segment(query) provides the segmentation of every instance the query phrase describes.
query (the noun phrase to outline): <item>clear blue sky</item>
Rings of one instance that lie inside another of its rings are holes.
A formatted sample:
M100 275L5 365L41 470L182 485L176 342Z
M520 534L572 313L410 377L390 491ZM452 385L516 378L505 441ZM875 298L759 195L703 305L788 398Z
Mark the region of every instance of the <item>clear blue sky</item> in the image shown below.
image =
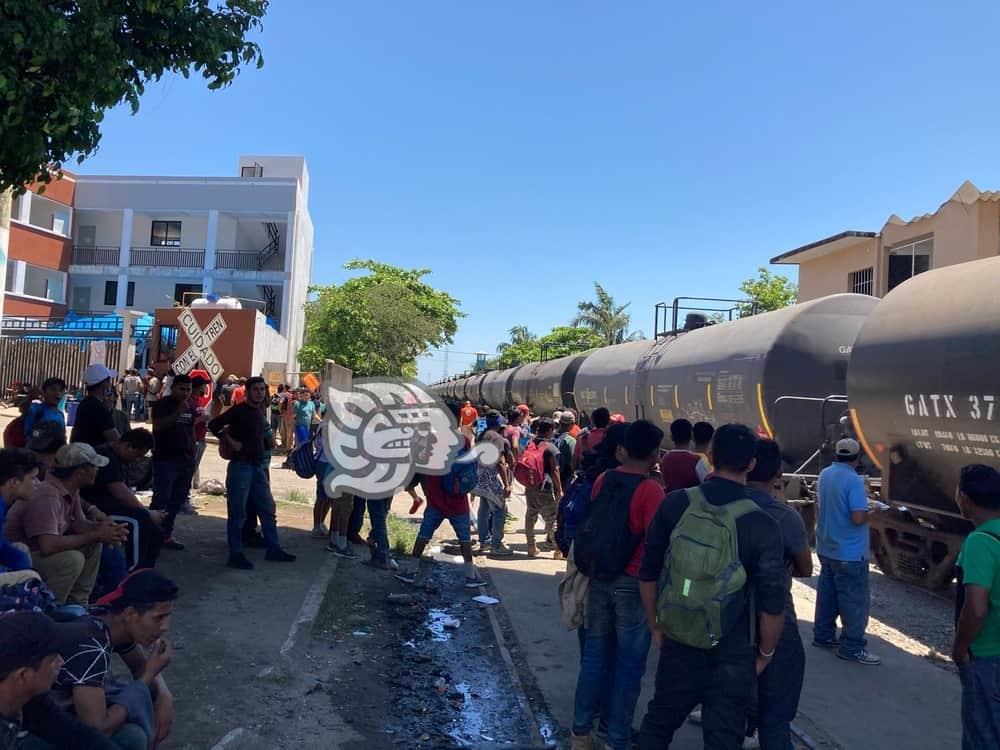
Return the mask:
M596 279L632 309L634 327L651 334L654 303L681 295L734 296L739 283L777 253L846 229L878 230L891 212L905 217L933 210L966 178L986 189L1000 189L1000 95L995 64L1000 8L995 2L696 3L636 2L326 2L274 0L260 39L267 60L263 71L248 70L225 92L208 92L199 79L172 79L150 89L136 118L123 109L107 116L101 150L79 172L233 175L238 153L305 154L312 175L310 206L317 232L313 282L339 282L346 276L340 265L353 256L433 269L430 282L460 298L466 316L453 345L455 352L493 351L510 326L522 323L538 334L568 321ZM425 381L443 374L440 353L419 367ZM470 366L473 355L453 353L451 372Z

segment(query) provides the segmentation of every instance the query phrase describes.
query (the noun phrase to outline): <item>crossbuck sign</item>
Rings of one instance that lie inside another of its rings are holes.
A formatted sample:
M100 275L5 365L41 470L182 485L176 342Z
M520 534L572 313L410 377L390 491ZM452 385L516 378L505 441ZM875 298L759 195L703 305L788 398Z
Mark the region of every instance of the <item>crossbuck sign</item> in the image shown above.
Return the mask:
M203 330L189 309L183 309L178 316L178 322L191 344L175 361L173 365L174 372L179 374L189 372L200 361L213 380L218 380L223 375L223 367L211 347L226 329L227 325L221 314L217 314Z

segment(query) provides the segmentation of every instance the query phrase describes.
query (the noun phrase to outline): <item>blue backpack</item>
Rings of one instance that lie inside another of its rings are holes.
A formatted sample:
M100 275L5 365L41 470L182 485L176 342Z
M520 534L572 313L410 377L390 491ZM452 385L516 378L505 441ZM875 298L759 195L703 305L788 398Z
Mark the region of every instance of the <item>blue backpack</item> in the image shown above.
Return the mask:
M564 494L557 511L557 522L555 532L555 541L563 555L568 555L570 547L575 537L577 530L582 523L590 506L593 481L587 478L584 474L579 473Z
M293 469L300 478L307 479L315 477L318 459L317 452L316 439L313 438L294 449L290 456L290 462Z
M461 462L456 459L469 453L469 448L461 450L447 473L442 478L442 486L445 492L452 494L468 494L476 487L478 479L478 461L469 461Z

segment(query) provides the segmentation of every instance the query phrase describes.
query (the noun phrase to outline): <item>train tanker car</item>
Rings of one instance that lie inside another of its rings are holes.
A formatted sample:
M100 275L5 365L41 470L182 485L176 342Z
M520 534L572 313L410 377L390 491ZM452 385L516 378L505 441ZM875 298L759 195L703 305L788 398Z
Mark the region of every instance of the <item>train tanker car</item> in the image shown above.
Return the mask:
M933 588L950 582L955 557L970 527L962 518L954 497L961 467L971 463L1000 464L1000 258L991 258L942 268L913 277L887 295L867 319L855 343L849 365L848 394L855 430L869 458L882 470L882 496L895 510L873 517L873 555L886 574Z

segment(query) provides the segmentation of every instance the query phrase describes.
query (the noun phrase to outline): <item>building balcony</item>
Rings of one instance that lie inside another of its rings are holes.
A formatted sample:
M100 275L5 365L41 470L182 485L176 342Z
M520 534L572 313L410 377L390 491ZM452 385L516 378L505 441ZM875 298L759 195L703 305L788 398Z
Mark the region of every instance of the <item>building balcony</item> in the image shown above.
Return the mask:
M227 270L256 271L281 270L284 265L284 255L280 253L269 253L265 251L225 250L215 250L215 268Z
M169 247L138 247L132 246L130 253L130 267L167 267L203 269L205 264L205 249L185 249Z
M117 246L74 246L72 247L71 264L77 265L98 266L118 266L120 263L120 248Z

